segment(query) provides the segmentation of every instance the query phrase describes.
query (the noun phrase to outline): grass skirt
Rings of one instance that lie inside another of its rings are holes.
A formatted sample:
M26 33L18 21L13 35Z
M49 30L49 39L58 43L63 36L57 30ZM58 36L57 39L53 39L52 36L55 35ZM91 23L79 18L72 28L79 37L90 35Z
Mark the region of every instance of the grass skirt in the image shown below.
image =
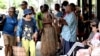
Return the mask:
M52 27L44 27L43 34L42 32L41 44L42 44L41 47L41 52L42 56L55 56L56 55L57 47L57 35L55 29Z

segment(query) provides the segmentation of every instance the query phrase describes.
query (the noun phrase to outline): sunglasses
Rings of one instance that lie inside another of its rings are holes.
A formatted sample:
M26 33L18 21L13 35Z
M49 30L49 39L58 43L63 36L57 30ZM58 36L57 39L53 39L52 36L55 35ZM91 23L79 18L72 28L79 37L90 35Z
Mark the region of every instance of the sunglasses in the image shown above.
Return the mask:
M92 27L96 27L96 25L92 25Z
M26 14L28 15L32 15L32 13L28 13L30 14Z

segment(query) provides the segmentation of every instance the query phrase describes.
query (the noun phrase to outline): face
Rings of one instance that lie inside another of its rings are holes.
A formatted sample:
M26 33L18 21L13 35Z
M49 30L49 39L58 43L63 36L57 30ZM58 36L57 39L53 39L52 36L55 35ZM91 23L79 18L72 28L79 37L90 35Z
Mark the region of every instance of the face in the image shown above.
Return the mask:
M97 29L96 24L92 24L92 32L97 32Z
M10 16L13 16L14 15L14 11L11 7L8 12Z
M31 13L27 15L26 14L26 18L31 19L32 17L32 13Z
M92 30L93 32L97 32L97 28L96 27L92 27Z
M55 5L55 10L57 10L57 7Z
M21 7L23 9L25 9L27 6L28 5L22 4Z
M66 6L65 11L67 13L71 12L71 6Z
M99 33L100 31L100 21L98 27Z

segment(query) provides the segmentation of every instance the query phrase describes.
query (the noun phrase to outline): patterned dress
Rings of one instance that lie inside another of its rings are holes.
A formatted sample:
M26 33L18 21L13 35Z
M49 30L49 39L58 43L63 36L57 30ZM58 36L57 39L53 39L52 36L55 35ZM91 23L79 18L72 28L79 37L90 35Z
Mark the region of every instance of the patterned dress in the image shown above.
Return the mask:
M41 40L42 44L41 42L42 45L41 46L41 52L42 56L56 56L57 46L57 35L55 29L52 25L52 18L49 13L44 13L43 16L44 14L43 23L43 30Z

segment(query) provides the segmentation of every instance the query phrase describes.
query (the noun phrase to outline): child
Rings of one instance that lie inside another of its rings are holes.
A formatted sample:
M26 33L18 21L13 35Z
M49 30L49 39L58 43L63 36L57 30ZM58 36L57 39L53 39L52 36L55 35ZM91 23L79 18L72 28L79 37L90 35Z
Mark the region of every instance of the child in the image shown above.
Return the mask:
M22 47L24 47L26 51L26 55L29 56L29 51L30 51L30 56L35 56L35 42L37 39L36 39L37 38L37 27L36 27L36 21L32 18L32 11L30 9L26 9L24 10L24 18L22 19L18 22L18 28L17 28L17 42L19 42L22 41ZM20 40L20 38L22 39ZM22 38L21 37L22 37Z

